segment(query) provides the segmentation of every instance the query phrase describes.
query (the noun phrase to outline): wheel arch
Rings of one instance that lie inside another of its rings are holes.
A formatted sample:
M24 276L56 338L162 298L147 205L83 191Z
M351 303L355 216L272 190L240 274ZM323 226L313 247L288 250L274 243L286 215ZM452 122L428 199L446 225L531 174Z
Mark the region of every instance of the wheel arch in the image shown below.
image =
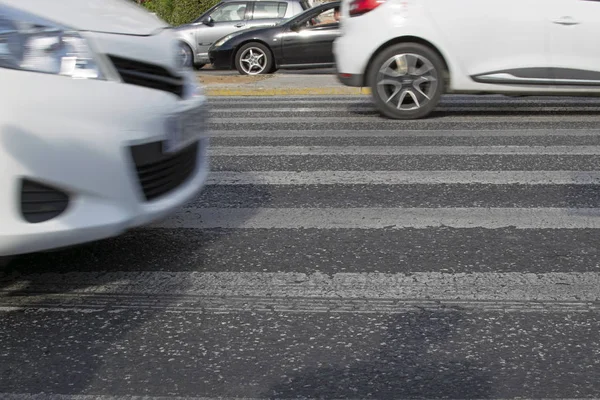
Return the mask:
M259 43L263 45L267 48L270 53L273 60L273 65L277 65L277 60L273 51L270 45L265 41L261 39L253 38L249 38L251 39L246 39L235 46L233 50L230 62L232 70L236 68L235 63L236 58L240 48L247 44L252 43Z
M438 48L438 47L429 41L420 37L407 35L394 38L384 43L372 54L364 71L363 76L363 86L368 86L368 75L373 62L377 56L391 46L402 43L416 43L427 47L434 51L440 58L444 66L445 79L446 87L449 87L450 79L450 69L446 58Z
M182 37L178 37L177 40L178 40L189 48L191 52L192 56L192 63L194 64L196 61L196 53L193 46L192 45L188 40Z

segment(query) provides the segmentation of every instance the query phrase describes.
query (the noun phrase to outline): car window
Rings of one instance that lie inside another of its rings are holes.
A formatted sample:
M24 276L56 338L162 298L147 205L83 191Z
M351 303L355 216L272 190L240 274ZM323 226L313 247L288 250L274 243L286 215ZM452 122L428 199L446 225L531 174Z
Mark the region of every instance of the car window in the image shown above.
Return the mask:
M336 23L337 21L334 16L334 9L332 8L333 9L326 10L319 14L314 18L312 19L317 23L313 25L322 25Z
M210 14L211 18L216 22L237 21L245 20L245 16L247 3L243 3L227 3L217 9Z
M301 0L300 3L303 10L307 10L311 8L311 6L309 2L305 0Z
M254 8L253 19L267 19L284 18L288 5L286 2L270 2L260 1L254 3Z
M324 10L317 14L314 14L309 18L304 19L301 23L301 25L308 28L313 27L336 24L338 23L339 13L339 7L333 7Z

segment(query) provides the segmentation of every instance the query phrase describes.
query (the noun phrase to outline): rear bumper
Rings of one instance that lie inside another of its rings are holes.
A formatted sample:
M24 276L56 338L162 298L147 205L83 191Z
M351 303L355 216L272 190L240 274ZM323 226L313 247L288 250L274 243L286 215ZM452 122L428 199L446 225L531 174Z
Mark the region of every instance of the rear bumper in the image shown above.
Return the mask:
M363 86L364 79L362 74L355 74L341 73L337 72L337 77L340 82L346 86L355 87L363 87L364 85Z

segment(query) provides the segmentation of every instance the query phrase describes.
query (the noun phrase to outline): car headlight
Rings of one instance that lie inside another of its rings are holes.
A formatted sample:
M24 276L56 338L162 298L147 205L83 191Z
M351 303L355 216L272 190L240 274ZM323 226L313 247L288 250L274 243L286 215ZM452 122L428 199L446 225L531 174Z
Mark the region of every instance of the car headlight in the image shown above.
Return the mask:
M214 47L218 47L222 46L225 42L234 37L234 35L232 34L225 36L217 41L214 45Z
M73 30L42 18L4 5L0 5L0 68L6 68L60 75L82 79L104 79L86 40Z

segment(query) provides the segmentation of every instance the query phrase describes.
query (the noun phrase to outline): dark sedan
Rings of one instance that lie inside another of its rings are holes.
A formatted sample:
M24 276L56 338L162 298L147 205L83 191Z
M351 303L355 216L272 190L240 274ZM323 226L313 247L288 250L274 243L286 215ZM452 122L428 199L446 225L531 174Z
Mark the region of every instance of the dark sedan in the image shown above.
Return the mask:
M291 68L298 69L331 67L335 65L332 46L335 39L339 33L339 8L340 2L336 1L313 7L298 15L273 26L247 30L226 36L218 40L209 50L209 58L214 67L218 69L237 69L242 75L253 75L271 73L280 68Z

